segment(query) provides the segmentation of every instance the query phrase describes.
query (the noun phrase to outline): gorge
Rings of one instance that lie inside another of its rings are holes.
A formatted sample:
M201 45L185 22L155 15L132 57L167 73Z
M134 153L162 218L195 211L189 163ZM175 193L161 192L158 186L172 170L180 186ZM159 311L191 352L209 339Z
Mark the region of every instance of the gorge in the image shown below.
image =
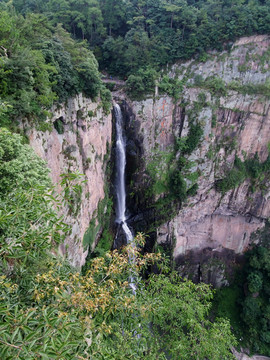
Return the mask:
M208 360L263 359L270 354L270 225L270 51L269 0L76 0L1 0L0 6L0 359L45 360L103 359L118 360Z
M232 169L236 155L241 159L253 158L257 153L259 162L267 161L269 136L269 99L263 93L263 87L267 88L269 74L268 63L261 60L269 54L269 36L256 36L241 39L234 45L231 51L220 54L209 54L209 59L204 64L193 61L173 66L169 75L184 82L183 94L178 101L167 95L158 94L143 101L131 101L121 90L116 93L116 98L122 103L127 137L127 202L135 222L135 230L151 234L151 243L155 242L170 248L177 267L182 274L190 274L195 281L202 280L219 286L229 282L231 266L248 247L252 233L264 228L269 214L269 185L267 176L257 184L247 178L231 190L222 193L216 189L217 180L222 178ZM82 238L90 219L96 218L91 241L93 247L103 230L94 212L100 200L104 199L105 170L112 143L112 117L103 115L96 105L81 97L70 105L54 112L53 123L59 119L63 122L65 131L60 135L55 128L51 133L28 130L31 145L48 163L52 170L52 176L55 182L66 167L84 173L88 181L84 188L77 218L73 231L68 247L68 255L74 264L82 265L84 261ZM198 186L196 194L188 198L179 210L176 200L168 202L172 213L166 222L156 221L161 213L155 206L156 201L164 197L168 188L168 173L175 168L179 152L174 155L174 139L188 137L189 123L201 124L203 132L198 148L186 157L191 167L183 172L189 191L196 182ZM117 209L118 222L123 221L123 210ZM149 193L154 184L156 193ZM149 168L155 166L154 174ZM152 227L157 223L157 231Z
M229 53L211 55L209 60L201 64L194 61L174 66L170 76L176 76L185 83L182 99L175 104L172 98L163 95L140 102L133 102L131 106L135 114L132 126L137 127L137 139L141 139L146 165L141 167L141 177L150 162L157 156L159 157L155 164L158 173L169 172L168 161L165 156L159 155L163 152L173 153L174 138L188 136L190 123L202 123L203 133L201 144L188 158L192 163L191 168L187 170L185 175L190 189L194 183L194 176L197 177L198 189L196 195L190 198L187 203L172 220L160 226L157 231L157 243L167 243L174 248L173 252L176 263L184 272L198 274L198 269L202 280L218 284L224 272L230 273L230 265L235 262L237 256L245 251L248 247L252 233L263 228L269 216L269 190L268 175L264 179L264 191L255 186L251 189L249 179L242 182L233 190L222 193L216 189L217 180L222 179L233 165L236 156L242 159L251 158L257 153L261 162L266 161L268 154L269 130L269 99L258 89L268 82L269 72L267 62L263 63L261 59L267 54L269 47L269 38L265 36L241 39L234 45ZM229 267L222 261L222 257L231 259ZM187 270L183 255L188 255ZM211 261L216 271L211 272ZM249 87L254 88L247 92L244 88ZM154 181L159 182L159 174ZM138 192L140 184L134 192Z

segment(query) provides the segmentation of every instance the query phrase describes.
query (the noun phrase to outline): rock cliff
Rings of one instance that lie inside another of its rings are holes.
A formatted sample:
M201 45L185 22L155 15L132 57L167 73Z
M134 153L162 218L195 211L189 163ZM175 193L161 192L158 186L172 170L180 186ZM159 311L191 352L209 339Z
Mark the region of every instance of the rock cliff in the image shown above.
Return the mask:
M248 159L256 159L255 164L261 164L268 159L270 120L270 71L269 67L270 53L270 39L267 35L239 39L229 50L222 53L209 53L202 63L198 60L175 64L166 74L171 78L182 83L183 89L178 99L156 92L154 97L150 97L143 101L131 101L117 92L116 98L123 100L128 137L127 148L127 178L129 194L128 205L136 225L135 230L149 231L158 243L171 247L176 267L184 274L191 274L193 279L211 282L218 286L227 283L231 267L256 238L253 234L264 228L270 213L270 198L268 174L262 172L255 180L247 176L229 190L217 191L217 182L226 180L237 159L243 164ZM65 206L64 219L71 225L72 230L61 250L75 266L83 266L87 252L83 247L82 240L91 220L92 238L96 239L101 229L98 225L97 212L106 212L106 204L98 206L105 196L105 169L112 142L112 122L111 115L104 116L100 105L78 95L64 106L53 109L53 118L47 121L51 128L45 132L30 128L24 124L32 146L39 155L48 162L53 182L58 184L61 173L78 171L87 177L80 197L72 210ZM175 201L168 215L168 203L166 209L168 221L161 223L163 208L156 210L152 205L164 196L165 190L162 186L171 161L175 163L181 152L177 151L173 161L171 156L175 151L175 140L187 138L192 124L199 124L203 130L203 136L197 148L188 155L189 168L184 175L188 190L197 182L197 192L184 201ZM157 179L156 193L148 193L151 182L151 170ZM96 246L94 240L90 246Z
M264 174L252 181L249 176L227 192L217 191L217 181L225 178L234 166L236 156L243 162L247 159L257 159L257 163L264 163L268 156L270 136L270 71L269 67L270 51L270 38L266 36L255 36L241 39L232 46L230 50L222 53L209 53L204 62L191 61L174 65L168 74L172 78L176 78L183 83L183 93L177 101L166 95L157 95L140 102L128 101L129 112L134 114L130 117L129 127L135 133L141 147L138 153L143 154L144 162L139 161L131 189L138 191L140 187L147 188L143 173L153 158L153 154L171 152L174 145L174 139L187 136L191 122L200 123L203 129L203 138L196 150L188 157L191 164L190 174L197 174L198 189L196 195L189 197L175 216L157 229L157 243L173 245L173 256L177 267L184 274L191 273L194 280L210 281L218 286L227 283L226 277L232 265L248 247L254 237L251 235L263 228L270 214L270 203L269 178ZM156 171L162 176L162 161L157 166ZM191 181L186 177L187 184ZM140 207L140 199L137 205Z
M48 130L42 131L37 128L30 128L27 123L23 124L32 146L37 154L47 161L48 166L51 170L51 177L59 192L61 191L61 174L70 172L83 174L82 180L87 180L82 185L82 192L75 199L71 206L67 206L63 207L63 211L64 221L71 226L71 232L67 237L64 244L60 246L60 251L67 256L69 260L74 266L81 267L84 263L88 252L83 245L83 238L91 220L97 221L95 218L99 202L103 200L105 195L104 191L105 187L105 172L110 152L112 136L112 123L111 115L104 115L101 105L79 95L78 97L72 98L64 105L56 107L52 109L52 118L47 120L47 124ZM95 240L92 244L94 247Z

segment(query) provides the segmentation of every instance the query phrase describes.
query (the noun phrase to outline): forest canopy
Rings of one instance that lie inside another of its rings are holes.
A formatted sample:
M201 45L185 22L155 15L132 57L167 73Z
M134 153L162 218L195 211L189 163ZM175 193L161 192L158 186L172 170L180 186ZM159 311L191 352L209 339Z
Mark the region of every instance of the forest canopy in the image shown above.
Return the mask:
M33 13L44 13L52 25L60 24L77 39L86 39L99 62L102 69L106 69L109 73L123 77L136 73L139 69L149 65L159 68L179 60L186 60L197 53L204 60L206 50L212 49L221 50L224 44L228 46L239 37L270 32L270 0L172 0L168 1L164 0L53 0L46 1L37 0L13 0L14 7L22 14Z
M186 60L196 55L200 61L206 61L208 49L221 50L225 47L229 49L232 43L241 36L270 33L270 0L252 0L221 0L217 1L209 0L196 1L192 0L76 0L15 0L11 1L5 0L0 5L0 102L1 106L0 117L1 124L7 124L12 119L23 117L42 119L48 116L48 111L54 102L64 102L68 97L81 92L94 99L99 95L103 98L104 108L108 109L107 103L110 99L109 92L102 83L98 67L109 74L127 79L127 92L131 87L130 95L139 98L153 88L153 83L159 76L159 70L179 60Z
M24 117L41 120L49 115L48 111L55 101L63 103L69 97L82 92L93 99L100 95L106 94L106 89L103 87L98 69L98 64L93 54L88 48L85 42L74 40L59 24L54 28L44 15L28 13L25 17L15 12L13 7L1 5L0 10L0 102L1 106L0 115L0 123L7 126L12 120Z

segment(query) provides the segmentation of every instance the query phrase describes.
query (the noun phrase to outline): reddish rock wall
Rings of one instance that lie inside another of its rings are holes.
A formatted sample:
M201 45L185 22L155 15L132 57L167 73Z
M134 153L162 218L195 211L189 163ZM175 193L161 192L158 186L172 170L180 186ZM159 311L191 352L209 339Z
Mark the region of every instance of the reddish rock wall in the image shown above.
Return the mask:
M251 188L249 179L224 195L215 190L215 180L224 178L233 165L236 155L242 159L252 157L257 153L261 162L265 161L268 155L268 145L270 141L270 100L262 93L260 86L269 84L270 74L269 65L270 39L267 35L240 39L234 46L230 53L225 52L221 54L212 53L204 64L192 60L186 63L174 65L169 75L185 81L184 93L176 105L170 97L162 96L140 102L132 102L131 106L140 125L140 134L147 161L151 158L153 151L164 151L172 148L174 136L186 136L189 128L190 116L195 103L200 101L200 93L204 94L206 102L195 120L203 125L204 132L203 139L198 149L193 152L189 158L193 163L192 172L199 171L198 192L186 202L175 218L160 227L157 232L158 243L174 243L174 256L176 260L191 251L200 253L203 262L203 249L210 249L214 254L225 249L231 250L237 254L242 254L249 246L252 233L263 228L266 220L270 215L270 179L262 178ZM220 95L203 84L210 76L222 79L227 94ZM249 94L245 94L245 86L252 85ZM199 75L202 86L194 85ZM200 258L196 257L197 265L200 266ZM237 84L239 91L233 90L232 83L235 89Z
M64 132L60 135L52 125L52 131L43 132L32 128L27 130L31 145L37 154L47 161L48 166L51 170L51 177L54 184L58 184L61 179L60 175L68 171L73 172L77 172L85 175L86 183L83 184L83 189L78 209L73 209L73 213L69 211L68 206L63 209L64 221L71 226L71 233L67 236L64 246L60 246L61 252L65 253L70 262L75 266L80 267L84 264L87 254L87 250L83 249L82 240L100 200L104 199L105 171L107 162L106 155L111 146L112 126L111 114L105 116L99 103L95 103L81 95L74 98L69 100L65 106L59 107L52 109L53 117L48 122L52 124L57 120L62 122ZM58 191L61 191L60 186L58 186Z

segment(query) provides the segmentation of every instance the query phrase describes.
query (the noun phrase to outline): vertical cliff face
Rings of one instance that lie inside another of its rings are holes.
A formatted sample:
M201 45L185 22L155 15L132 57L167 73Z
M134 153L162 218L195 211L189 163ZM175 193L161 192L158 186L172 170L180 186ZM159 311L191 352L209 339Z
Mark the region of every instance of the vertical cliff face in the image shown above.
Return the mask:
M234 167L236 156L244 163L247 159L256 159L255 164L261 164L267 160L270 137L270 71L269 67L270 51L270 39L266 35L247 38L243 38L233 45L230 51L219 54L209 54L208 58L202 63L195 61L175 65L169 75L182 81L184 86L180 101L175 101L167 96L160 96L140 102L130 102L138 132L145 158L144 169L148 166L157 152L172 152L174 139L187 137L191 123L200 124L203 130L202 140L196 150L188 157L191 167L186 177L187 187L193 174L197 174L198 189L196 195L189 197L180 210L172 219L158 228L157 241L161 244L170 243L174 248L173 254L177 267L184 273L193 274L194 280L202 279L219 285L226 282L223 275L237 258L237 254L242 254L248 247L253 233L263 228L270 213L270 197L268 172L263 172L253 179L247 174L234 188L224 191L217 191L217 184L219 180L225 179ZM161 160L157 167L157 172L162 176L163 169ZM142 180L137 179L137 188Z
M112 122L111 115L104 115L101 105L79 95L78 97L72 98L64 105L52 109L52 117L48 122L50 129L46 131L40 131L34 128L27 128L27 124L23 124L27 131L31 145L37 154L47 161L48 166L51 170L51 177L54 184L58 184L57 188L60 193L61 189L59 183L61 180L61 174L69 172L84 174L83 180L87 180L82 185L82 192L80 196L77 196L71 206L64 206L63 211L64 221L71 226L71 232L67 237L64 244L60 247L60 251L65 254L71 263L75 266L80 267L84 264L87 254L87 250L83 246L83 238L91 219L95 221L96 210L100 201L104 200L105 176L105 172L110 152L112 136Z
M178 100L156 92L156 96L140 102L132 102L127 98L123 104L128 137L127 148L127 158L128 206L136 224L135 230L148 231L155 235L158 243L170 245L178 269L184 274L193 274L193 280L210 281L218 285L226 282L224 275L229 268L248 247L255 232L263 228L270 213L269 174L265 169L252 179L247 171L237 183L226 187L226 179L235 165L235 160L239 159L243 167L248 159L253 159L253 170L268 159L270 120L269 110L270 106L270 39L266 35L241 39L233 45L229 52L210 53L204 62L191 61L173 66L168 76L182 82L183 90ZM82 266L86 255L81 241L92 220L91 247L95 246L95 240L101 230L96 215L106 211L106 204L99 205L104 198L105 170L111 145L112 124L111 115L105 116L99 104L79 96L53 111L53 117L49 122L52 128L44 132L31 128L27 129L31 145L40 156L48 162L53 182L58 184L61 174L70 171L85 174L86 179L81 196L75 202L72 209L66 207L63 213L65 219L73 229L61 249L75 266ZM199 189L184 201L174 199L174 206L156 209L153 204L163 198L168 188L168 171L177 170L177 160L181 155L181 150L175 151L176 139L185 139L189 134L192 124L199 124L204 133L199 144L186 158L190 165L183 174L188 190L197 182ZM161 224L164 213L169 220ZM153 173L157 182L153 185ZM157 217L159 225L156 230Z

